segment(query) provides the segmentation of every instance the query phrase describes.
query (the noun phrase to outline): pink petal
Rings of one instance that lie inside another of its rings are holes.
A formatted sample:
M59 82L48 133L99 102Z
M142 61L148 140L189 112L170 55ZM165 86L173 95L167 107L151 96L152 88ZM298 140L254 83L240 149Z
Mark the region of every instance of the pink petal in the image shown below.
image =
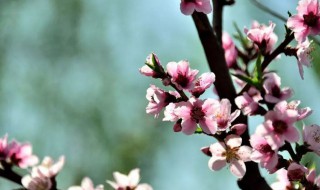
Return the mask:
M297 127L296 129L293 125L292 127L288 127L288 128L285 134L285 139L289 142L297 142L299 139L299 133L297 129Z
M250 158L252 152L252 148L248 146L241 146L238 151L237 153L241 160L245 161L244 162L252 160Z
M225 166L226 165L226 161L225 159L221 159L214 157L210 158L210 159L208 163L208 165L210 169L215 171L219 170Z
M210 146L210 152L212 153L212 157L218 157L218 159L223 160L221 159L225 158L226 147L225 147L224 143L218 142L216 143L215 143L211 145Z
M231 134L232 135L228 135L225 140L226 143L228 147L233 148L241 146L242 140L243 139L239 136Z
M230 170L232 174L239 178L242 178L244 175L246 171L246 167L243 161L241 160L239 160L233 159L230 164Z
M182 132L186 134L186 135L190 135L194 133L196 130L197 126L196 122L192 121L194 120L188 119L187 120L183 120L181 124L182 128Z
M129 174L128 173L129 182L129 186L132 187L137 186L140 180L140 171L137 167L136 169L131 170Z

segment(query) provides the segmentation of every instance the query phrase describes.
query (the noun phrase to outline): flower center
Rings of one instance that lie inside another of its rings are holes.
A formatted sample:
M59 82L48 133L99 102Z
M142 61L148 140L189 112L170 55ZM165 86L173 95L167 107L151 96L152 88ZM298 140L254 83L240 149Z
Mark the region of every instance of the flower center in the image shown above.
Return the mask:
M191 3L195 2L195 0L185 0L186 3Z
M180 85L180 86L184 88L187 87L188 83L189 85L189 80L186 76L181 73L179 73L177 79L176 78L176 83Z
M239 156L238 156L237 152L239 148L240 147L236 147L232 149L232 148L227 147L226 151L224 156L226 157L226 161L229 163L234 159L239 160Z
M272 87L271 92L274 97L280 98L281 96L281 91L279 87L275 85L275 86Z
M273 122L274 131L279 134L283 134L287 129L288 128L287 124L283 121L279 120L277 120Z
M262 144L258 147L258 151L261 153L265 153L264 154L268 153L272 153L273 151L271 148L271 146L267 144Z
M310 14L304 15L303 16L304 20L304 24L308 25L306 26L314 27L316 26L319 19L319 16L314 15L314 13L312 12L308 13Z
M205 113L203 112L201 107L194 107L191 111L191 115L192 119L194 119L197 123L201 120L202 120L205 115Z
M215 119L216 117L217 123L219 128L225 128L225 127L228 123L228 119L221 113L219 112L215 114Z
M315 142L320 143L320 130L318 129L315 131L313 131L312 136Z

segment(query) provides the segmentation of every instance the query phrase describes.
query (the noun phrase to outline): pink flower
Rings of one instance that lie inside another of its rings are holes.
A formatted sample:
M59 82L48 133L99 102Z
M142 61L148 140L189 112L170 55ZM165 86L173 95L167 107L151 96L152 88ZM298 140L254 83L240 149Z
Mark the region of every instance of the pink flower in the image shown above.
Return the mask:
M247 92L244 92L242 96L239 96L235 98L235 102L239 109L241 109L244 115L255 115L258 110L259 106L258 102L256 101L251 97L249 95Z
M16 141L11 141L6 148L6 154L7 160L11 161L9 162L17 166L24 169L30 166L33 166L38 163L38 159L37 156L33 155L32 154L32 148L31 144L27 143L21 144L20 143Z
M171 103L170 104L166 106L164 113L165 118L164 116L163 121L169 121L174 122L178 120L179 118L179 116L175 114L175 110L177 106L175 106L180 104Z
M181 0L180 7L182 13L186 15L191 15L194 11L201 12L206 13L204 14L209 14L212 10L212 9L211 5L210 0Z
M306 167L301 165L294 162L290 164L287 170L287 174L289 181L297 181L303 179L305 176L309 171Z
M219 104L215 106L212 118L214 122L214 124L218 130L219 131L224 131L229 127L230 127L232 122L240 115L240 110L235 110L232 114L231 111L231 104L229 100L227 99L222 99Z
M296 40L301 43L301 42L305 41L307 36L310 35L318 35L320 32L320 19L319 4L318 0L300 0L297 9L298 13L297 14L290 17L287 22L287 27L294 31L295 38Z
M311 114L312 112L311 108L309 107L302 108L298 108L300 101L299 100L295 100L288 103L286 101L282 101L276 104L274 110L275 110L282 113L287 112L292 112L297 115L297 121L301 120L305 118Z
M164 70L160 62L160 61L156 55L157 54L152 53L151 54L150 53L146 59L145 65L141 68L139 69L140 73L146 76L150 76L154 78L162 78L164 74Z
M55 164L51 157L46 156L43 160L41 164L41 165L38 166L33 168L39 175L49 178L53 178L54 177L60 172L64 165L65 159L64 155L63 157L62 155L56 163Z
M279 170L275 173L277 173L277 177L278 181L272 184L271 183L271 188L274 190L282 190L295 189L293 184L288 180L287 174L287 170L286 170L282 168L282 169Z
M201 124L200 125L204 132L209 134L213 134L216 132L216 128L213 121L211 116L213 112L214 108L214 106L218 104L218 101L217 101L213 99L208 99L204 101L198 99L192 98L190 98L188 102L182 102L179 107L176 108L174 112L175 115L182 119L181 128L182 126L182 132L188 135L189 135L193 134L196 130L197 128L197 124Z
M81 186L73 186L68 188L68 190L104 190L104 186L103 185L99 185L95 188L93 183L91 179L87 177L83 178L83 179L81 183Z
M303 128L303 139L304 143L308 145L308 149L312 150L313 151L320 156L320 126L313 124L315 125L305 126Z
M166 92L159 88L153 85L151 85L147 90L147 92L146 97L149 102L148 106L146 108L146 113L151 114L156 116L154 117L158 117L159 113L161 112L163 108L167 106L170 102L175 100L176 98L176 97L167 92Z
M304 79L303 74L304 76L303 66L310 67L311 65L310 55L312 48L311 50L310 44L311 44L307 38L303 43L298 44L297 49L297 61L300 75L302 79Z
M222 40L223 50L224 48L226 62L229 68L230 68L236 63L237 55L238 57L238 52L234 43L232 39L228 33L227 32L223 32Z
M253 151L250 158L251 158L251 160L255 162L260 163L261 167L265 168L269 170L275 168L278 162L278 157L277 150L272 150L271 146L270 146L265 138L260 136L256 134L253 134L250 139L250 143L253 149Z
M131 171L130 172L128 175L124 175L124 174L118 172L114 172L113 174L115 181L115 182L107 180L107 183L109 183L113 189L118 190L152 190L152 188L150 185L146 184L139 184L140 178L140 171L139 169L135 169Z
M45 178L38 176L34 175L36 174L30 174L32 175L27 175L22 178L22 183L23 187L27 188L29 190L50 190L52 186L52 182L51 181L49 178Z
M190 91L193 96L198 97L204 93L206 89L207 89L212 85L215 80L215 76L214 73L210 72L211 73L204 73L195 81L194 88Z
M22 179L22 183L24 187L30 190L50 190L52 186L52 181L58 173L62 168L64 164L64 156L60 156L58 163L53 163L53 160L49 157L45 157L42 162L41 165L33 167L31 173L32 174L25 175Z
M257 44L258 49L264 53L270 53L278 39L277 35L273 32L275 27L275 24L270 21L268 26L260 24L259 23L255 21L252 25L252 28L248 30L249 29L245 29L245 33L247 34L249 40L251 40L256 46Z
M186 90L194 88L193 87L193 82L195 79L195 78L199 71L197 70L191 70L189 66L189 62L187 61L181 61L177 63L175 62L169 62L167 65L167 70L168 74L172 77L171 80L172 83L176 85L179 90L186 89Z
M299 139L299 133L297 129L294 125L294 124L297 120L297 116L296 112L292 111L287 111L283 113L282 113L278 111L268 111L265 116L265 122L261 125L258 126L256 130L256 134L257 134L264 137L273 150L275 150L282 146L285 142L283 141L293 142L297 142Z
M264 84L263 82L263 87L266 93L265 98L266 101L272 103L276 103L286 99L290 98L292 94L292 90L291 89L286 87L282 89L280 89L281 82L281 78L275 73L268 73L264 75L265 79Z
M244 163L245 162L250 161L251 149L250 147L246 146L241 146L242 141L241 137L240 137L236 135L230 135L225 138L225 142L219 142L215 143L210 146L210 152L212 153L212 157L210 159L208 163L209 168L215 171L219 170L224 167L227 163L230 164L230 170L232 174L239 178L243 177L246 171L246 167Z

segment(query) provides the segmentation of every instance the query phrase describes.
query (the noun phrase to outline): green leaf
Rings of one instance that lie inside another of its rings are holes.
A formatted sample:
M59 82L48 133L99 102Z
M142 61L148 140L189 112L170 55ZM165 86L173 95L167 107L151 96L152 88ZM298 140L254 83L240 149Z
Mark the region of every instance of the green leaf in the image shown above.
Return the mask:
M198 126L195 132L196 134L200 134L203 133L203 130L199 127Z
M244 48L247 48L248 46L248 39L244 36L243 35L243 34L239 27L238 26L234 21L233 24L236 30L237 34L238 35L234 35L235 38L239 40Z
M251 85L256 87L257 83L256 84L256 79L250 78L250 77L238 74L231 74L234 76L247 83Z
M263 80L262 79L262 74L263 76L262 71L262 56L259 52L258 57L256 63L256 68L257 74L256 76L259 81Z

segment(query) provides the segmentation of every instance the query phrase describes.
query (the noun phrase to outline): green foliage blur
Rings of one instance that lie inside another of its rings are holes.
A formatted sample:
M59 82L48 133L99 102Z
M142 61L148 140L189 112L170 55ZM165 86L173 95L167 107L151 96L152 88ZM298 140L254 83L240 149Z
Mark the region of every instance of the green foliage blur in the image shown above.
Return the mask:
M179 0L141 1L120 0L116 1L106 0L0 0L0 135L8 134L10 139L32 143L34 152L41 159L47 155L57 159L61 154L66 156L65 166L57 179L59 188L64 190L73 185L80 184L82 177L89 176L97 184L104 184L109 189L105 179L113 180L112 171L127 173L132 169L137 167L141 168L142 182L150 183L156 189L162 190L173 189L236 189L236 180L225 167L221 172L211 172L207 166L208 158L201 153L199 149L214 142L211 138L198 135L188 136L172 133L172 123L161 122L161 116L155 119L145 113L146 100L144 94L151 83L162 84L157 81L140 75L138 70L143 64L146 56L152 52L158 54L163 64L170 61L189 60L192 67L204 72L209 70L191 18L181 14L179 10ZM250 26L253 18L265 23L273 19L247 2L238 1L236 5L225 10L225 30L231 33L236 32L231 22L236 21L239 26ZM301 82L294 59L290 59L292 75L284 76L283 83L290 85L295 84L288 76L295 76L301 84L318 83L310 77ZM295 3L287 0L280 3L287 6L277 6L277 11L287 12L281 8L295 9ZM10 189L19 187L0 178L0 189ZM314 59L314 68L319 77L319 52ZM278 22L277 33L284 33L283 23ZM284 60L279 68L288 67ZM296 93L304 102L303 94ZM279 2L273 0L269 5L274 5ZM313 116L314 122L320 122ZM315 109L316 116L320 110Z

